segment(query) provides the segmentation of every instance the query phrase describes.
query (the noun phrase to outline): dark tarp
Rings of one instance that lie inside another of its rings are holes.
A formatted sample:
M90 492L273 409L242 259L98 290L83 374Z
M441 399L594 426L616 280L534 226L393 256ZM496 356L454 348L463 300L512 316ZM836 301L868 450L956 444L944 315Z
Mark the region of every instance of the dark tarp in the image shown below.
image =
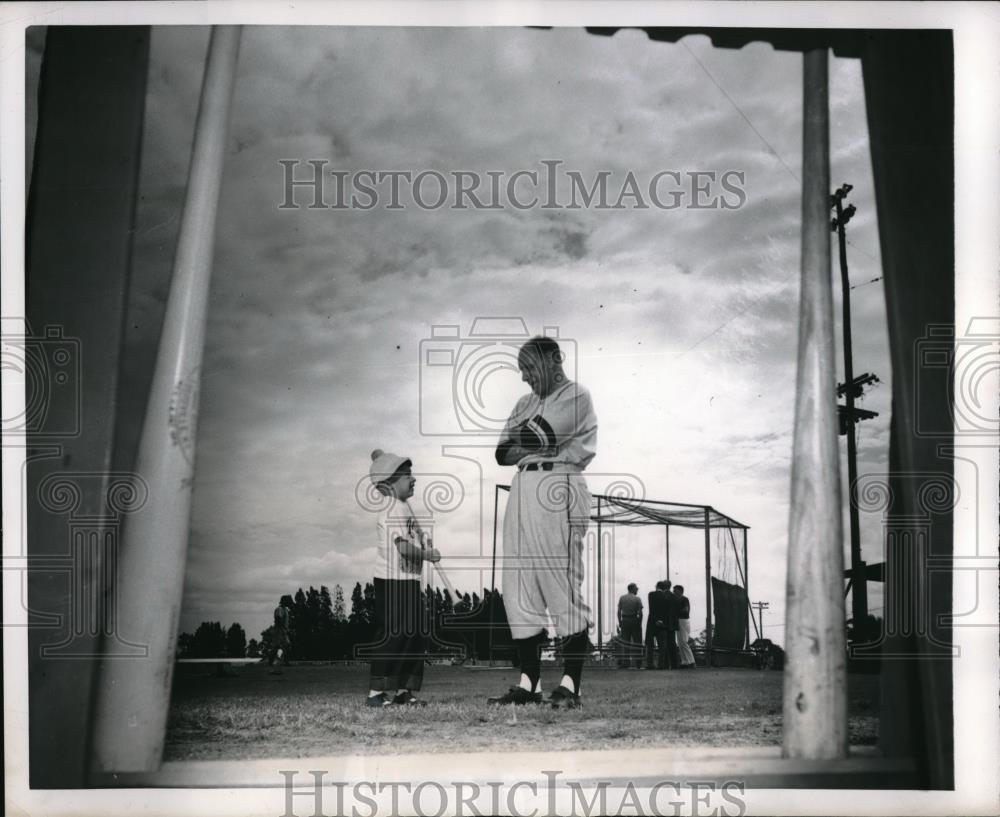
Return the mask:
M743 587L727 583L712 576L711 581L712 591L713 619L712 648L737 650L745 647L748 622L748 602L747 595Z

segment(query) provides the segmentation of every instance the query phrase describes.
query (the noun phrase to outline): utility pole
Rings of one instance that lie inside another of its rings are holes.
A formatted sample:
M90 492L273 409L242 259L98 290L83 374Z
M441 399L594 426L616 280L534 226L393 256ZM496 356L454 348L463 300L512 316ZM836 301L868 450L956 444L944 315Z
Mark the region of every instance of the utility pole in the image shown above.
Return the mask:
M868 615L866 566L861 557L859 520L856 489L857 471L857 460L855 424L861 420L874 418L877 413L854 408L854 400L861 395L863 386L872 382L878 382L878 378L868 374L855 378L853 372L850 300L850 287L847 264L845 227L856 212L854 205L843 206L844 200L853 187L845 184L830 197L831 207L835 208L836 216L831 223L831 228L838 236L842 292L844 362L845 382L838 385L838 396L844 396L846 405L837 407L841 434L847 436L849 504L851 556L852 616L856 633L865 623Z
M759 626L760 638L764 639L763 618L763 612L765 609L769 609L769 603L759 601L752 604L751 607L758 609L759 621Z

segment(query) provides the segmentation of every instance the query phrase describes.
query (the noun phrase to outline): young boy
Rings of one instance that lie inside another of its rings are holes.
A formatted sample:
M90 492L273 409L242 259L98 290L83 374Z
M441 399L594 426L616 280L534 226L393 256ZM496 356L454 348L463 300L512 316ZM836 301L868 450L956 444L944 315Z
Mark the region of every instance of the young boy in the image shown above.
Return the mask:
M379 708L392 705L415 706L425 704L414 695L422 686L424 659L423 597L421 583L424 562L438 562L441 556L420 527L407 501L415 491L411 460L375 449L369 473L372 483L389 501L376 517L377 551L374 580L377 641L372 658L367 706Z

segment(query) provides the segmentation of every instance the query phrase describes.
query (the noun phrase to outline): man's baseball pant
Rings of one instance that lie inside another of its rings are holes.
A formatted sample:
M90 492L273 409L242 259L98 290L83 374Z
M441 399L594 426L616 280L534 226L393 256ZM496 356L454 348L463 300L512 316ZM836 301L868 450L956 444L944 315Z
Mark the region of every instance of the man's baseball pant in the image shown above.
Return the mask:
M513 639L529 638L547 629L550 617L557 637L569 636L588 629L592 622L590 610L582 595L584 539L589 523L591 496L581 473L536 470L517 472L512 481L503 527L502 595Z

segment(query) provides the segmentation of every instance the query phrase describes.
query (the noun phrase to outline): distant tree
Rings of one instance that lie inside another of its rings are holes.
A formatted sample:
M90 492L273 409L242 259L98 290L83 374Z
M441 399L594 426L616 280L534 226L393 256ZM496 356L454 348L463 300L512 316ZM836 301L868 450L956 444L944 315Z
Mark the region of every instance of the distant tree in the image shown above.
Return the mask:
M224 657L225 643L225 634L220 622L202 622L197 629L192 640L192 657L199 658L213 658Z
M320 606L320 621L333 621L333 603L329 589L326 585L321 585L319 596Z
M248 643L246 649L246 657L251 658L261 658L261 645L255 638L251 638Z
M758 638L751 645L751 649L756 653L757 659L757 666L761 669L774 669L779 670L783 668L785 655L784 651L780 646L775 644L769 639Z
M320 592L311 586L305 596L305 605L298 626L298 632L301 646L297 654L301 658L315 659L320 658L319 633L321 610Z
M178 638L178 644L177 657L180 659L189 658L193 657L193 649L194 635L183 631Z
M359 581L354 587L351 598L351 611L348 621L353 624L361 624L369 622L363 594L362 586Z
M336 584L334 592L332 614L333 620L338 623L346 622L347 618L344 595L343 589L340 584Z
M334 623L332 607L333 603L328 586L321 585L318 596L318 606L316 630L315 658L322 660L327 660L333 657L332 652L332 646Z
M351 612L348 619L347 636L347 651L350 657L357 657L356 649L371 642L374 634L374 586L370 583L363 588L359 581L355 586L352 592L351 603Z
M226 657L235 658L241 658L246 657L247 644L245 631L239 623L233 623L226 633L225 649Z

